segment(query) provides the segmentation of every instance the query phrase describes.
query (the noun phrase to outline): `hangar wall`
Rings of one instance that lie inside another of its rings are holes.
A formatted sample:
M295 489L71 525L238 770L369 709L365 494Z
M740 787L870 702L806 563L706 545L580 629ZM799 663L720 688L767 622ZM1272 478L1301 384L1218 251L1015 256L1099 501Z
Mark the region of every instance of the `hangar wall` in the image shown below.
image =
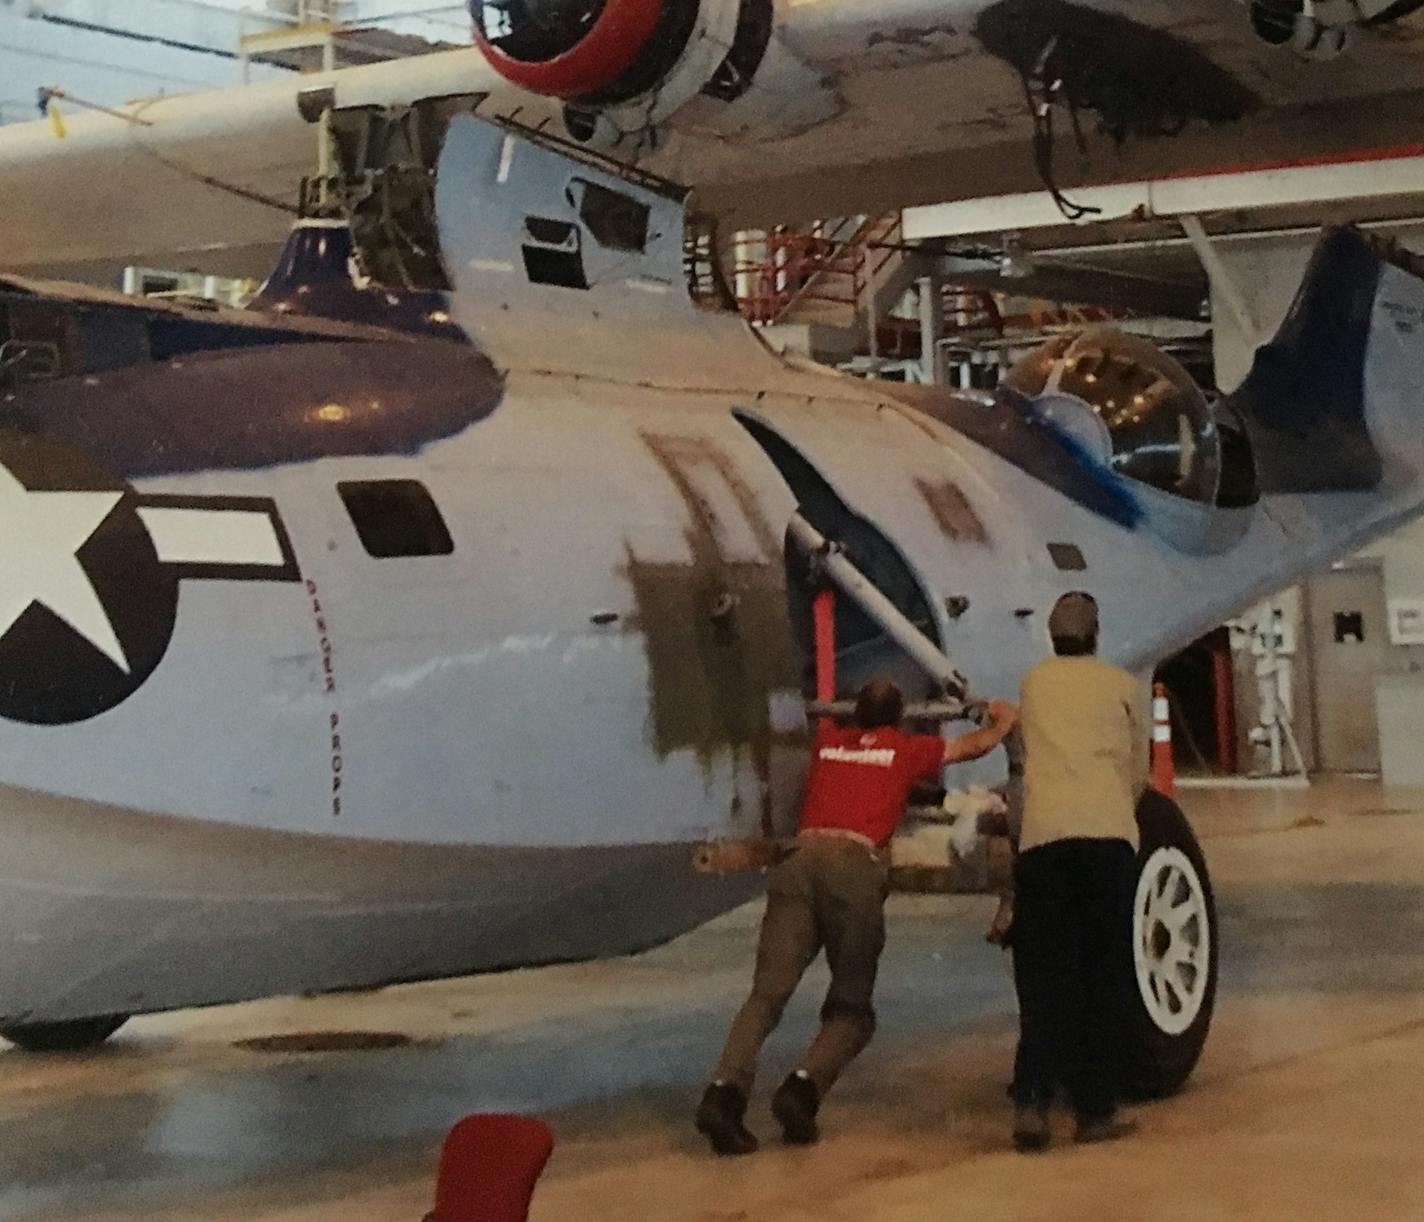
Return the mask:
M235 14L207 12L205 28L184 31L184 38L195 38L192 50L154 39L144 27L153 21L121 20L123 6L111 6L114 33L76 23L83 16L67 17L63 22L30 16L31 6L0 0L0 123L28 121L40 116L35 97L40 87L60 87L88 101L113 106L137 98L234 84L240 80L240 66L234 53L239 29ZM251 75L255 81L284 73L280 70L254 64Z

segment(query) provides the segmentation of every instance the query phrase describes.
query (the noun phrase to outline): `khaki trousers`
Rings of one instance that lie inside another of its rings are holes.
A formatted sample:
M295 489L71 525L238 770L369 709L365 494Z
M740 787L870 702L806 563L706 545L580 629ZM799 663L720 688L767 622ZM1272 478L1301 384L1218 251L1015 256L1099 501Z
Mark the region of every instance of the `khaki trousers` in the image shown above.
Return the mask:
M884 904L888 889L888 867L882 857L856 841L826 836L800 838L795 849L772 873L758 947L752 992L733 1024L714 1076L750 1094L762 1045L781 1018L785 1006L810 963L824 947L832 978L822 1010L820 1031L800 1063L823 1097L849 1063L870 1042L876 1023L872 1000L879 959L885 943Z

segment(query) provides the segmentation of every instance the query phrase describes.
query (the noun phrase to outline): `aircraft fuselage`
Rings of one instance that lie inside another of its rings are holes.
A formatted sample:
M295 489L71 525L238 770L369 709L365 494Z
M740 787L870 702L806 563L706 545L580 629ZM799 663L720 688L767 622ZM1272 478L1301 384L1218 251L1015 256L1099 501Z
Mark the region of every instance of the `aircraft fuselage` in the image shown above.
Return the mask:
M1211 409L1181 370L1139 340L1090 335L1054 384L990 397L854 380L776 357L736 317L700 313L681 291L682 213L676 201L467 118L448 132L436 195L451 293L411 330L125 303L100 294L0 281L0 930L0 1024L52 1021L630 952L663 941L750 896L758 878L698 874L693 849L705 841L773 836L793 826L804 766L810 642L805 564L787 538L793 513L839 543L900 612L951 654L981 697L1008 696L1046 648L1045 611L1067 589L1089 589L1102 603L1103 654L1137 672L1268 592L1420 511L1420 277L1348 234L1325 240L1291 319L1230 404ZM926 696L928 681L874 624L847 611L837 619L840 689L881 673ZM998 763L956 769L955 784L1002 777Z

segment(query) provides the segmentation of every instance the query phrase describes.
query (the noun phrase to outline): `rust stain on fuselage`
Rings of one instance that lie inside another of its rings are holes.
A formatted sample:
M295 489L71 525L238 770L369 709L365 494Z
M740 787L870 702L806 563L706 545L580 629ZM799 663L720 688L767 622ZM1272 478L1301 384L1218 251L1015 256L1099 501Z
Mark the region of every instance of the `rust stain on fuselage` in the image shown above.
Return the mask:
M687 507L686 537L691 562L651 562L629 553L627 574L633 588L649 663L652 736L659 755L692 749L705 767L719 754L747 752L762 786L762 833L772 834L771 758L777 745L799 747L805 736L775 733L769 707L773 691L801 688L804 661L792 638L780 543L755 494L726 453L708 438L644 432L640 435ZM731 556L734 523L725 522L698 486L698 480L713 480L741 516L745 530L743 555ZM755 543L750 553L745 548L746 538Z
M949 479L935 480L916 478L914 482L944 536L953 542L989 546L990 540L985 526L960 487Z

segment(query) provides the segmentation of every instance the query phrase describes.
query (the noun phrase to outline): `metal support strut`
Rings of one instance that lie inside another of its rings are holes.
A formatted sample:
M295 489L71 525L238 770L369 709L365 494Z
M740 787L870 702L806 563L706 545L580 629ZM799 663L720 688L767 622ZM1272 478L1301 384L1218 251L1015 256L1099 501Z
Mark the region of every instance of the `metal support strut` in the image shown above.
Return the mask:
M813 604L813 615L816 682L816 701L821 702L835 701L836 689L835 617L835 592L828 587L817 592ZM826 728L824 715L821 728Z
M968 683L949 657L927 638L921 630L850 561L842 546L828 539L799 514L793 514L788 529L794 540L811 557L819 575L853 602L930 677L962 706L969 704ZM825 699L825 694L818 690L818 698Z

